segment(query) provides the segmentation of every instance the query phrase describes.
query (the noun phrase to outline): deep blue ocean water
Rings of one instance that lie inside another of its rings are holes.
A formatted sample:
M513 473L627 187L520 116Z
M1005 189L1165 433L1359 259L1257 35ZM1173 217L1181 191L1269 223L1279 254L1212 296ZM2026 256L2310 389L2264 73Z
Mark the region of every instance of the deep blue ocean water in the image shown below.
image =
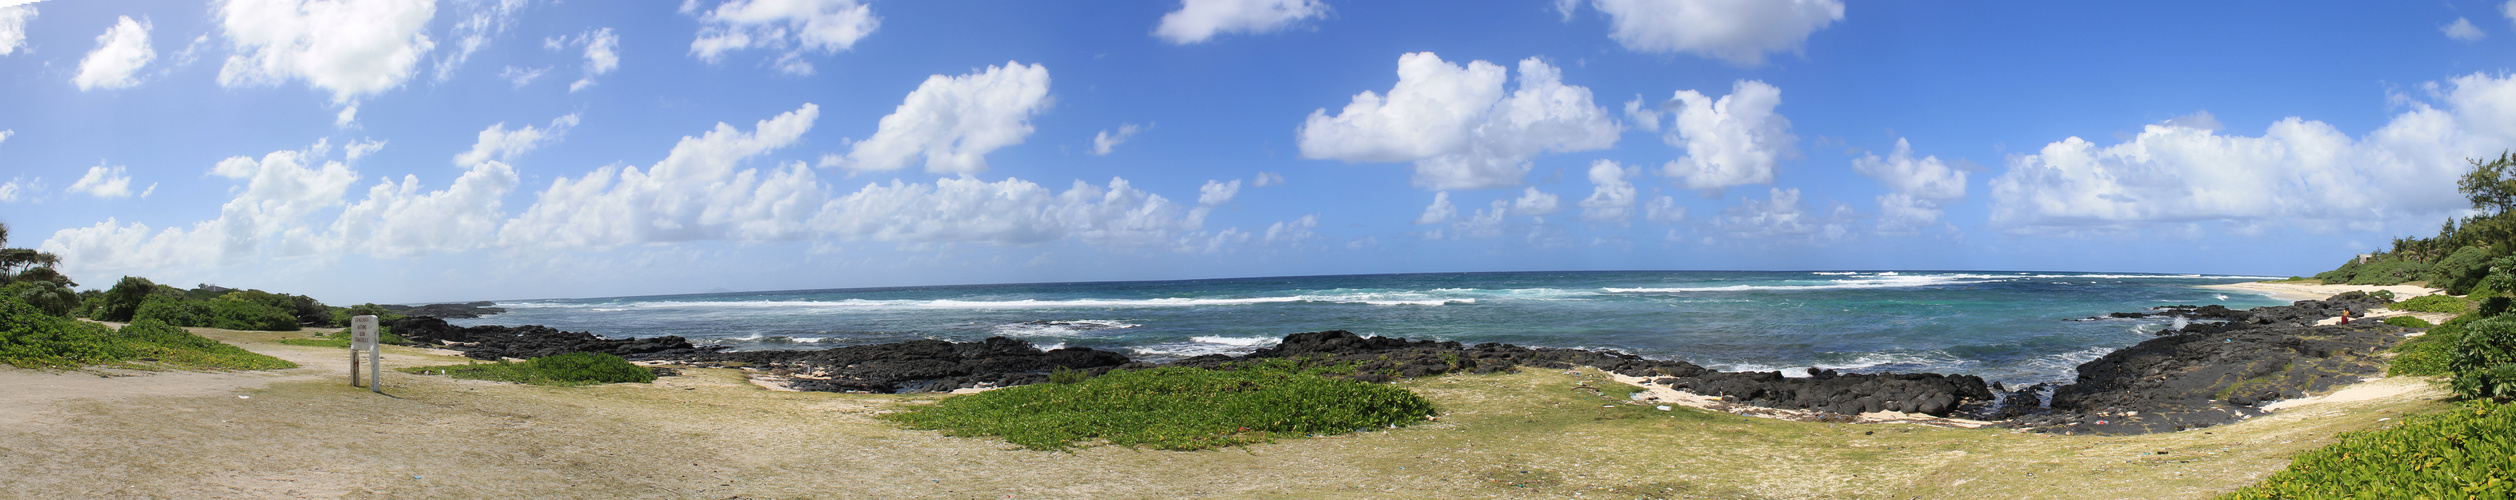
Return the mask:
M697 343L743 349L811 349L927 338L966 342L999 335L1029 340L1044 348L1085 345L1153 362L1211 353L1238 354L1271 345L1287 333L1339 329L1379 336L1614 350L1735 371L1820 367L1851 371L1920 371L1969 374L2012 384L2070 380L2075 365L2148 338L2171 319L2074 320L2177 304L2247 307L2284 304L2262 295L2196 288L2262 277L2044 272L1688 272L1640 271L1411 274L1052 284L1022 284L728 293L640 297L495 301L510 312L454 324L540 325L613 337L683 336Z

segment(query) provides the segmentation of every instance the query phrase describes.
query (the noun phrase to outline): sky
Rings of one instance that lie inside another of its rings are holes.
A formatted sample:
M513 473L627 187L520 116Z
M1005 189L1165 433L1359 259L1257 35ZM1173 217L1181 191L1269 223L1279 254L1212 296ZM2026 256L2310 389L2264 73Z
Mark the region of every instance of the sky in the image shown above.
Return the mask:
M182 287L206 284L306 294L334 304L609 296L859 287L1424 272L1588 270L2016 270L2311 275L2469 212L2453 181L2478 159L2516 146L2516 2L1930 2L1690 0L1358 1L1345 0L1021 1L696 0L674 1L418 0L0 1L0 215L13 245L55 253L82 288L105 288L128 274Z

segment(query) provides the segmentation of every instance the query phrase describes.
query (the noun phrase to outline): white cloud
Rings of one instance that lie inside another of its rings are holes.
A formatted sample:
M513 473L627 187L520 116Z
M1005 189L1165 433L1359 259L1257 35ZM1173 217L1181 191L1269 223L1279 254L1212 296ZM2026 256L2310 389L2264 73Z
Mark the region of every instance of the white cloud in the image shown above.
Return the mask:
M1678 107L1672 128L1663 138L1668 144L1687 148L1687 155L1664 165L1662 173L1690 189L1710 190L1749 184L1770 184L1777 161L1790 153L1794 138L1789 132L1789 121L1773 111L1781 102L1780 89L1760 81L1741 80L1734 83L1732 93L1716 101L1693 90L1677 91L1671 105Z
M2512 0L2501 5L2501 10L2502 15L2510 20L2512 24L2516 24L2516 0ZM6 54L5 50L0 50L0 55Z
M80 61L78 73L70 80L83 91L99 88L110 89L126 88L137 84L134 74L156 58L148 38L150 24L122 16L115 25L96 38L97 46Z
M519 88L527 85L547 73L552 68L548 67L538 68L521 68L514 66L507 66L498 74L499 78L510 81L514 86Z
M111 218L92 226L60 230L42 243L41 249L63 256L69 273L238 265L271 257L300 257L320 254L331 242L302 222L305 217L319 210L340 205L347 188L357 179L357 174L341 162L322 160L330 146L320 141L303 151L275 151L259 159L240 156L221 160L211 171L212 175L246 182L221 209L219 217L184 228L172 227L155 231L139 221L126 226Z
M825 235L845 240L863 240L905 243L980 243L1024 245L1070 238L1105 247L1132 248L1156 247L1180 243L1181 250L1200 251L1209 246L1186 244L1180 237L1198 228L1189 210L1162 197L1131 187L1125 179L1113 178L1105 189L1077 180L1065 192L1055 193L1041 185L1018 179L989 182L963 177L938 179L934 184L892 182L870 184L858 191L830 201L812 220L812 226Z
M20 5L0 6L0 56L12 55L17 49L25 46L25 25L37 16L37 9L31 4Z
M1716 221L1716 225L1736 236L1758 238L1819 235L1829 238L1842 236L1846 231L1840 220L1850 215L1848 207L1838 206L1827 220L1810 214L1802 203L1800 191L1796 188L1769 188L1768 198L1762 200L1748 199L1722 212Z
M1437 192L1433 201L1413 223L1418 224L1435 224L1448 221L1456 216L1457 211L1455 205L1450 201L1446 191Z
M1265 232L1262 242L1266 244L1272 244L1280 242L1293 243L1318 238L1314 231L1319 225L1317 215L1311 214L1289 222L1280 221L1272 224Z
M456 166L471 167L492 161L513 162L515 158L545 143L557 140L581 121L578 114L569 114L554 119L547 128L536 128L529 125L519 129L511 130L506 129L503 122L497 123L479 132L474 147L451 158ZM353 153L353 158L359 155Z
M701 137L683 137L662 160L644 171L632 166L609 165L575 178L559 178L538 195L537 203L501 228L498 241L504 246L556 248L610 248L627 245L713 239L769 241L797 239L805 235L803 216L818 207L827 195L809 168L797 162L764 173L754 169L735 170L743 161L797 142L818 116L818 106L807 103L798 109L759 122L749 134L721 122Z
M1398 66L1399 80L1385 96L1368 91L1359 94L1338 114L1330 117L1324 109L1315 110L1300 128L1297 138L1304 158L1341 160L1348 162L1415 162L1414 184L1432 190L1509 187L1519 185L1531 167L1528 161L1543 152L1569 152L1602 149L1612 146L1622 130L1605 109L1594 105L1588 88L1561 84L1560 70L1534 58L1520 61L1518 88L1507 96L1503 91L1504 68L1481 60L1462 68L1426 51L1401 55Z
M210 44L211 37L205 33L196 37L177 53L174 65L179 67L190 65L198 60L198 54Z
M1236 179L1228 182L1223 182L1210 180L1201 186L1197 204L1203 206L1218 206L1230 202L1235 198L1241 187L1241 181Z
M1673 196L1659 196L1650 201L1646 206L1645 215L1646 219L1656 222L1675 222L1683 220L1687 214L1687 208L1676 205Z
M980 72L957 76L932 75L906 97L894 112L882 118L874 136L855 143L846 156L823 156L821 166L840 166L853 171L879 171L905 168L922 156L928 172L970 175L986 171L985 154L1001 148L1022 143L1033 130L1029 119L1049 106L1050 75L1044 65L1009 62L1003 66L991 66Z
M506 214L500 210L503 198L517 186L519 179L513 167L498 161L485 161L473 165L446 190L422 193L418 176L408 174L398 182L388 178L368 190L366 198L345 208L329 229L346 251L389 257L413 257L435 252L455 252L490 246L497 241L497 231Z
M470 56L489 45L492 39L514 26L519 13L531 0L458 0L456 4L457 20L451 31L451 37L455 43L454 50L437 60L433 80L441 83L450 80L452 71L464 63Z
M1511 211L1512 215L1535 216L1552 215L1561 211L1560 197L1554 194L1542 192L1533 186L1524 188L1522 196L1514 199L1511 205Z
M1557 10L1561 17L1562 22L1570 22L1582 0L1555 0L1554 8Z
M386 141L379 141L371 139L364 139L348 143L345 147L346 155L349 160L356 161L381 149L386 145Z
M7 129L5 130L0 130L0 143L5 143L7 139L15 134L13 129Z
M1935 222L1941 213L1939 207L1946 202L1965 197L1967 173L1951 167L1934 156L1915 159L1907 139L1899 138L1895 148L1888 157L1882 158L1874 154L1866 154L1852 161L1853 170L1885 185L1891 192L1878 198L1882 214L1881 229L1893 232L1909 230ZM2215 121L2206 112L2184 118L2188 123L2216 125Z
M1844 4L1838 0L1594 0L1594 6L1611 17L1610 37L1629 50L1656 53L1685 52L1722 59L1732 64L1751 67L1761 65L1767 52L1798 52L1810 34L1844 18Z
M0 182L0 202L13 203L22 200L33 200L32 195L46 189L40 177L30 180L23 177L17 177L5 182Z
M339 128L348 128L355 124L355 120L359 109L358 105L354 103L350 103L336 113L335 125Z
M2459 17L2452 23L2442 26L2441 30L2448 38L2465 42L2477 42L2488 36L2466 18Z
M1587 177L1594 186L1593 194L1578 203L1583 207L1582 219L1594 222L1623 222L1631 217L1637 198L1636 188L1626 178L1634 174L1635 169L1628 169L1611 160L1601 159L1594 162L1588 171Z
M70 193L85 193L98 198L119 198L132 196L129 187L131 179L127 174L125 166L114 166L98 165L90 168L83 177L66 190Z
M1487 209L1480 209L1466 219L1453 224L1454 235L1469 238L1491 238L1501 236L1505 228L1504 217L1511 211L1508 202L1503 200L1494 200Z
M617 70L619 59L617 52L618 38L609 27L598 30L588 32L579 36L580 43L585 46L584 53L585 63L583 77L570 85L569 92L574 92L593 85L595 77Z
M222 86L269 85L302 78L311 87L333 92L335 104L348 104L359 96L376 94L399 86L412 75L418 59L436 46L424 32L426 23L436 13L433 0L377 0L354 2L299 0L225 0L218 8L223 35L236 53L227 59L217 79Z
M1094 136L1092 154L1106 156L1112 152L1114 147L1127 141L1144 129L1134 124L1122 124L1113 135L1109 130L1100 131Z
M815 51L830 54L851 49L853 44L874 32L881 24L869 6L854 0L731 0L699 16L702 26L691 45L691 53L710 63L718 62L726 52L754 48L784 51L773 64L782 72L798 75L813 74L813 66L801 58L805 51ZM685 13L695 6L694 2L684 4Z
M1638 124L1638 128L1653 132L1660 131L1663 114L1657 106L1647 105L1638 94L1634 99L1626 102L1624 112L1628 119Z
M2466 201L2454 191L2456 181L2468 166L2464 159L2490 157L2516 141L2516 77L2474 74L2420 86L2434 103L2394 94L2392 102L2406 109L2375 130L2355 140L2326 123L2291 117L2274 122L2259 136L2230 135L2173 124L2150 125L2128 141L2105 147L2074 137L2048 144L2034 153L2009 157L2007 171L1991 180L1992 223L2016 230L2126 227L2217 220L2236 224L2287 223L2314 230L2345 228L2370 231L2389 223L2428 225L2430 220L2464 207Z
M1165 14L1153 34L1170 43L1183 45L1201 43L1221 33L1240 33L1259 34L1286 28L1301 20L1325 16L1329 8L1319 0L1181 0L1181 9Z
M1284 177L1273 172L1262 171L1258 172L1253 182L1253 187L1268 187L1277 185L1281 185L1285 183Z

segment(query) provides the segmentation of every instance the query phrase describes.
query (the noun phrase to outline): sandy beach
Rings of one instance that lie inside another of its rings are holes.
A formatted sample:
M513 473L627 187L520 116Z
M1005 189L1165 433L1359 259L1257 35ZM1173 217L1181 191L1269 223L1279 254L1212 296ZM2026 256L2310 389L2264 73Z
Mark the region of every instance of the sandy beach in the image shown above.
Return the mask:
M2263 294L2282 301L2320 300L2342 293L2352 291L2374 292L2379 290L2392 292L2398 300L2425 295L2440 294L2445 290L2414 285L2397 285L2389 286L2320 284L2308 282L2263 281L2215 285L2205 285L2204 288Z
M749 383L739 369L695 369L652 383L553 388L387 373L384 396L347 386L343 350L276 344L286 333L195 329L202 334L305 365L268 373L127 372L103 374L0 369L0 385L48 389L10 392L0 419L0 488L23 497L401 498L572 497L1162 497L1181 496L1496 497L1500 496L2021 498L2089 491L2143 498L2202 498L2249 484L2286 465L2286 456L2331 442L2337 432L2380 426L2382 418L2437 409L2438 390L2416 379L2386 379L2229 426L2136 436L2064 436L1918 425L1798 422L1648 404L1598 370L1524 370L1515 374L1446 376L1397 382L1440 404L1440 420L1403 428L1196 453L1097 447L1070 453L1021 450L1000 440L905 430L871 416L935 401L941 395L866 395L771 391ZM386 351L389 367L462 362L442 352L397 348Z

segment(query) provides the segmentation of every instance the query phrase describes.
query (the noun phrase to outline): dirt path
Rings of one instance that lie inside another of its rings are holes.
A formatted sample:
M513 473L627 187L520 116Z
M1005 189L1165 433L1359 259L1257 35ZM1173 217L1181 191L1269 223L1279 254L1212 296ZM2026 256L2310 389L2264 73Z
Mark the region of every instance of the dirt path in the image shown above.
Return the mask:
M346 386L345 351L276 344L283 333L196 331L306 366L272 373L158 373L121 377L0 370L0 497L419 498L550 497L712 498L867 497L1007 498L1072 497L1744 497L2035 498L2103 492L2109 497L2200 498L2250 483L2286 464L2286 456L2327 443L2337 431L2384 425L2376 419L2435 409L2437 391L2414 379L2388 379L2395 390L2351 392L2249 421L2197 431L2133 437L2045 436L2000 430L1793 422L1634 404L1603 373L1532 370L1510 375L1456 376L1401 382L1441 404L1441 420L1401 429L1189 453L1101 447L1066 453L1019 450L1001 441L898 429L873 416L938 397L766 391L733 370L694 370L650 384L550 388L387 373L385 396ZM460 359L388 349L387 367L458 363Z

